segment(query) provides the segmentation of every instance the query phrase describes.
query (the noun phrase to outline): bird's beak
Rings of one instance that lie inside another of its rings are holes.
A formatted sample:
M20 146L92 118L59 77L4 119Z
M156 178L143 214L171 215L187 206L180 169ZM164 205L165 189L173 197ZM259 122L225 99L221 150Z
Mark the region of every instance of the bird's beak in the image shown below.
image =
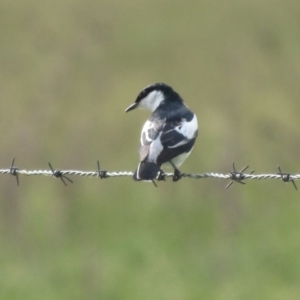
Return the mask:
M134 103L130 105L125 111L125 113L130 111L136 108L138 104L139 103Z

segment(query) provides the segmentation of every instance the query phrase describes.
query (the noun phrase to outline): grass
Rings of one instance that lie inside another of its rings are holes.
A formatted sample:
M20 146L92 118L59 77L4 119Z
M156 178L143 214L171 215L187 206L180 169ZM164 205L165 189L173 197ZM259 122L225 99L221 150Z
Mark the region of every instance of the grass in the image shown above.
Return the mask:
M28 169L45 169L50 160L56 169L94 169L98 158L103 168L111 170L134 170L138 162L137 147L141 128L149 113L140 111L125 115L124 110L135 98L141 89L152 82L163 81L173 86L183 97L191 109L197 113L200 125L200 134L194 151L182 168L186 172L229 171L233 160L239 168L247 164L258 172L275 173L278 162L284 171L299 173L298 159L299 141L299 111L298 90L300 73L299 6L297 1L154 1L45 1L27 0L14 3L3 1L0 5L0 70L2 146L0 152L3 169L7 167L13 156L17 156L16 167ZM298 193L292 187L279 181L248 182L245 186L235 184L230 190L223 190L227 182L209 179L159 183L157 189L151 184L133 182L128 177L105 180L74 178L74 184L65 188L60 182L46 178L20 178L20 188L8 176L1 179L0 214L0 299L180 299L298 299L300 274L298 253L300 249L298 234L300 229Z

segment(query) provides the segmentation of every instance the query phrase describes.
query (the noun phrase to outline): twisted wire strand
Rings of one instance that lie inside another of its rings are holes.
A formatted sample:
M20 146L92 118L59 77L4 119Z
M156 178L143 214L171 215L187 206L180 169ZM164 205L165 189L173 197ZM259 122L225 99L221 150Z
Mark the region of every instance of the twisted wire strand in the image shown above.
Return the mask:
M159 172L156 179L159 180L166 180L166 178L172 177L174 182L182 178L192 178L196 179L209 178L230 179L230 182L226 186L227 190L235 181L241 184L245 184L244 180L248 179L251 180L258 179L256 180L267 179L280 179L285 182L291 182L296 190L298 189L295 180L300 179L300 174L293 175L289 173L282 172L279 164L277 167L279 172L276 174L253 174L254 170L247 174L243 172L250 166L245 167L240 171L237 172L234 161L232 165L233 170L226 174L209 172L211 173L196 174L188 173L182 173L174 167L174 173L167 173ZM16 177L17 185L19 185L19 175L33 176L36 175L51 176L60 179L66 187L67 185L66 181L73 184L73 181L67 176L71 175L75 176L94 177L105 178L127 176L133 176L133 172L127 171L118 171L112 172L100 170L100 163L98 159L97 164L97 171L64 170L54 170L50 162L49 164L50 170L21 170L14 166L15 158L13 158L9 169L0 169L0 174L8 174ZM157 186L153 179L153 185Z
M60 174L64 176L68 176L69 175L73 176L94 177L100 177L105 178L116 177L133 176L133 172L129 171L111 171L113 172L105 171L92 171L70 170L59 170ZM209 178L228 179L232 179L232 174L230 173L225 174L219 173L210 172L208 173L195 174L189 173L181 173L181 178L189 178L198 179ZM15 169L13 175L39 176L52 176L56 177L51 170L25 170ZM282 174L255 174L239 173L243 176L242 180L251 180L274 179L282 179ZM300 174L289 174L289 181L294 180L300 180ZM12 174L11 169L0 169L0 174ZM174 173L164 173L164 177L167 178L173 177ZM103 176L99 176L99 172L105 172Z

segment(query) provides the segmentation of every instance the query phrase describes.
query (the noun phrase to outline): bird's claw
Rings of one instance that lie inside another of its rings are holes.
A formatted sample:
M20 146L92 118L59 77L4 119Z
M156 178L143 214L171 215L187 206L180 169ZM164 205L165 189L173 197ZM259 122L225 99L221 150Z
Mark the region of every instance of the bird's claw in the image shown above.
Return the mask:
M166 177L164 171L160 169L159 171L156 179L159 181L166 181Z
M182 177L182 175L180 171L171 160L169 162L172 166L174 168L173 181L174 182L175 182L181 179Z
M181 179L182 178L181 174L182 175L180 171L176 168L175 170L174 168L173 181L174 182L175 182Z

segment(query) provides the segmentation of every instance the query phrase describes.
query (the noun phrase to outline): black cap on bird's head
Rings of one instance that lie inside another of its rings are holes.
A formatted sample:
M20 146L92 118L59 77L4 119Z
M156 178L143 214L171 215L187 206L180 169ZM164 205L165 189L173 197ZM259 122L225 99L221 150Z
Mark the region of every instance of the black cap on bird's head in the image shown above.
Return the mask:
M163 83L157 83L150 85L143 89L139 94L135 102L128 107L124 112L128 112L136 108L141 108L148 109L152 111L154 111L164 100L169 99L171 100L174 99L182 101L181 97L169 86Z

